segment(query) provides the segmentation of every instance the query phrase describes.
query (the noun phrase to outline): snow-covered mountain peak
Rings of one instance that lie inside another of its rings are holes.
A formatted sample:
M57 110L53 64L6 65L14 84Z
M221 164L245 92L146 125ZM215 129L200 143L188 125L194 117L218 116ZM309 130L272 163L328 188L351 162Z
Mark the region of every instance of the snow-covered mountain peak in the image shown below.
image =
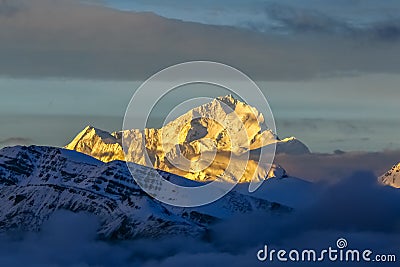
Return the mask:
M109 143L114 143L115 139L115 137L113 136L108 132L92 126L91 125L87 125L78 135L78 136L83 137L97 137L101 138L104 142Z
M258 161L258 156L261 149L266 149L270 151L275 145L277 153L298 154L309 153L308 148L296 138L290 138L281 140L265 125L263 115L253 107L235 98L231 95L219 97L207 103L192 109L159 129L132 129L111 133L90 127L85 128L66 148L78 151L92 156L102 161L123 160L157 168L166 171L194 180L209 181L223 176L225 180L248 182L254 179L258 181L273 177L278 174L284 173L281 167L271 166L268 162ZM247 164L243 164L243 154L250 152L250 159ZM224 172L229 164L239 167L231 169L229 173ZM184 169L178 164L185 161ZM243 167L238 166L247 166L243 174ZM126 148L124 153L122 147Z
M221 96L220 96L215 99L223 102L227 104L232 104L236 105L239 101L240 102L238 99L234 98L232 94L227 94L229 95Z
M230 94L229 95L221 96L218 97L213 100L213 102L217 102L217 101L222 103L226 105L233 110L235 110L237 106L241 105L246 106L247 106L247 104L235 98Z
M101 130L92 126L87 126L65 147L68 149L73 150L87 154L93 156L98 159L106 162L114 160L124 160L124 156L123 152L121 148L120 141L115 137L106 131Z

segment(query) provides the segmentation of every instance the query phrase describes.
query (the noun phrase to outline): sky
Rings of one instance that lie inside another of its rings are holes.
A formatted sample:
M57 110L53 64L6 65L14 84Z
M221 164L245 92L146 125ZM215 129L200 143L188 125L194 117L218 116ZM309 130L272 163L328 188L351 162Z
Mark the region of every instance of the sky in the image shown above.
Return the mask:
M338 237L345 237L352 248L368 248L381 253L396 253L399 247L400 221L399 195L396 189L377 185L377 177L399 161L400 149L400 88L400 2L396 0L213 0L155 0L0 0L0 147L18 144L64 146L88 124L110 131L121 130L124 112L133 93L144 80L163 68L189 60L210 60L232 65L247 74L257 83L268 100L276 120L279 137L296 136L316 153L302 156L278 155L275 159L292 175L314 181L321 190L314 205L277 218L268 214L248 214L219 222L210 229L208 240L177 239L141 240L107 243L97 239L95 231L99 222L90 215L64 212L55 213L39 233L18 233L18 238L0 235L0 262L6 266L44 265L49 266L187 266L224 265L235 266L254 265L256 252L266 243L277 248L324 248L334 246ZM169 112L168 107L195 95L216 96L225 93L212 88L193 89L184 86L179 93L166 99L167 104L158 108L160 116Z
M88 123L111 131L121 129L123 115L130 97L142 82L157 71L174 64L190 60L211 60L228 64L241 70L255 80L267 98L274 113L280 137L296 135L315 152L331 152L337 149L375 151L400 148L397 136L400 128L400 108L397 102L400 96L399 84L400 58L400 4L396 1L342 1L259 1L167 1L92 0L88 1L68 0L0 0L0 102L0 119L3 126L0 132L0 147L16 143L31 143L63 146ZM202 94L217 96L215 91L205 90ZM175 99L177 105L184 97Z

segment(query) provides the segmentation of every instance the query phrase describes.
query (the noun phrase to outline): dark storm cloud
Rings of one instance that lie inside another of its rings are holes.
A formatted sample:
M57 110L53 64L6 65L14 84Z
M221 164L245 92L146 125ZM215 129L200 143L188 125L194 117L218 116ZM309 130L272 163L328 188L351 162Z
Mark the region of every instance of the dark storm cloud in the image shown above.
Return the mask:
M329 35L320 33L329 30L337 31L347 26L343 25L332 26L336 22L315 14L305 20L295 12L284 13L274 10L275 17L289 27L310 31L310 34L303 34L301 30L288 35L272 33L260 33L238 29L233 27L215 26L166 19L150 13L140 13L119 11L97 5L86 5L73 1L59 0L55 1L47 0L28 1L20 0L16 12L11 12L9 16L0 16L0 75L11 76L39 77L48 76L106 79L141 80L147 78L155 72L167 66L189 60L207 60L218 61L232 65L244 71L254 79L263 80L287 80L306 79L318 76L345 73L375 72L398 73L400 69L399 58L394 56L400 53L400 47L395 42L382 42L378 39L352 38L336 34ZM396 34L396 29L387 25L379 30L380 34L392 39ZM10 10L10 2L2 0L0 10Z

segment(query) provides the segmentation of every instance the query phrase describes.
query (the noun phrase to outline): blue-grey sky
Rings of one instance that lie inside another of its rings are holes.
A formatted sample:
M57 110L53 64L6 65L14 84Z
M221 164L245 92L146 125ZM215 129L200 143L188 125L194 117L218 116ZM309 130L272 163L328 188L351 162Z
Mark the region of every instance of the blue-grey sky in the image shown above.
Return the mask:
M305 81L257 82L269 102L276 120L278 136L284 137L293 135L301 139L315 152L331 152L338 149L349 151L359 150L366 151L375 151L400 148L400 141L397 136L400 131L400 104L398 106L400 77L392 75L371 74L358 76L328 78ZM76 133L89 124L110 131L122 129L122 118L131 96L140 83L133 81L115 81L64 79L53 79L1 78L0 83L1 92L0 105L0 124L2 125L0 133L0 147L13 144L37 144L62 146L68 143ZM181 98L200 95L214 97L222 94L211 88L200 92L179 91ZM167 114L172 106L179 104L180 100L176 95L167 99L168 104L157 108L160 114Z
M353 150L376 150L400 147L398 139L400 114L399 100L400 48L400 2L392 0L378 1L334 0L264 1L258 0L202 1L54 0L0 0L0 112L1 116L0 146L18 142L63 145L82 127L90 123L108 130L118 130L127 102L139 84L157 71L174 64L190 60L211 60L229 64L241 70L257 81L269 100L277 120L278 132L281 136L293 135L302 138L314 151ZM206 97L216 92L203 92Z

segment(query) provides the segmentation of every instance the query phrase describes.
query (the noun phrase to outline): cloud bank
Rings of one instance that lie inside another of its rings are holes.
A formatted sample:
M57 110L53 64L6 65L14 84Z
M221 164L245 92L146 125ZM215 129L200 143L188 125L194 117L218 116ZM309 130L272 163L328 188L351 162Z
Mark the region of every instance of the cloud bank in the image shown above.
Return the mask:
M400 69L400 61L396 56L400 51L397 39L398 31L398 24L382 25L377 32L382 38L370 38L369 34L356 34L350 37L346 35L334 33L343 30L347 25L337 25L337 21L318 15L307 15L282 7L268 12L285 27L294 31L290 34L261 33L224 26L214 26L168 19L149 13L126 12L100 6L84 4L76 1L57 0L17 1L1 0L0 5L0 56L0 75L18 77L71 77L93 79L143 80L162 68L177 63L190 60L209 60L227 63L244 71L254 79L263 80L296 80L343 73L398 73Z
M275 157L275 161L283 166L288 173L290 175L315 182L337 183L351 174L360 170L369 172L376 176L379 176L383 174L400 161L400 150L389 150L378 152L346 152L338 150L331 154L314 153L305 155L297 155L295 156L282 154Z
M400 208L398 204L400 199L399 191L393 188L378 185L375 176L368 172L356 172L351 175L342 178L340 182L334 185L323 183L319 185L322 193L314 205L296 210L292 213L279 215L255 213L238 216L221 222L211 227L208 236L202 240L181 237L152 240L139 240L115 242L108 242L96 239L95 233L99 223L93 215L60 211L54 214L39 233L9 233L0 237L0 263L6 266L189 266L199 266L228 264L234 266L287 266L288 263L269 262L259 263L256 258L257 251L267 243L270 247L288 249L322 249L333 246L338 238L346 238L351 249L370 249L377 253L398 253L400 246ZM360 264L329 262L324 262L324 266L360 266ZM310 266L309 262L289 265L292 266ZM396 266L396 263L385 263L384 266Z

